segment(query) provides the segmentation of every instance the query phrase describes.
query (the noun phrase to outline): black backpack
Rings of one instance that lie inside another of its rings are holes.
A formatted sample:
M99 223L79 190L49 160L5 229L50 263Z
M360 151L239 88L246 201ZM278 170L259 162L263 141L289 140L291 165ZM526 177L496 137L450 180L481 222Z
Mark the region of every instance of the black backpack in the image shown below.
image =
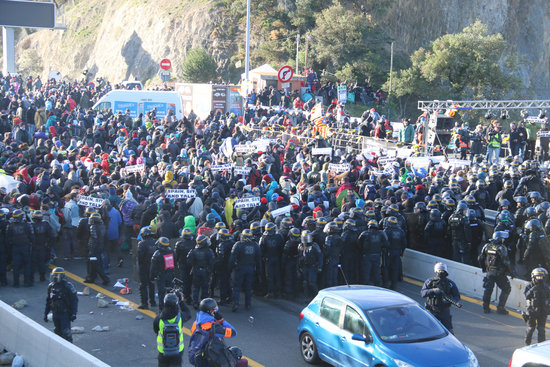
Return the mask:
M165 322L163 330L163 342L164 356L175 356L179 354L179 345L180 335L179 322L181 318L179 312L177 316L173 323L169 323Z
M224 343L223 339L215 336L213 331L214 327L211 327L211 336L206 346L204 353L205 358L207 362L210 367L236 367L237 363L237 359Z

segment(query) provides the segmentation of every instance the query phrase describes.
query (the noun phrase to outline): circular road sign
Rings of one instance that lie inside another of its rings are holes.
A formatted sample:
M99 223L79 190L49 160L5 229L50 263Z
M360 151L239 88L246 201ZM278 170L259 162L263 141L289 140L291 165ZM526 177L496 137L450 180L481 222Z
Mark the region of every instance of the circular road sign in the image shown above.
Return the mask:
M168 59L164 59L160 61L160 67L164 70L169 70L171 67L171 61Z
M282 67L281 67L278 72L278 79L281 83L285 83L290 81L292 79L294 72L293 68L287 65Z

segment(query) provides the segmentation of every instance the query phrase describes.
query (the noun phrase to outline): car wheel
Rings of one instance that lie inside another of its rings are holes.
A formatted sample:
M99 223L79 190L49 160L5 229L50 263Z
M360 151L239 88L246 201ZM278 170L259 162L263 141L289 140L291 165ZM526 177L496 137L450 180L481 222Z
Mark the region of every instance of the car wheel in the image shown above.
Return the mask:
M319 362L319 358L315 342L311 334L307 332L303 332L300 337L300 348L303 359L308 363L313 364Z

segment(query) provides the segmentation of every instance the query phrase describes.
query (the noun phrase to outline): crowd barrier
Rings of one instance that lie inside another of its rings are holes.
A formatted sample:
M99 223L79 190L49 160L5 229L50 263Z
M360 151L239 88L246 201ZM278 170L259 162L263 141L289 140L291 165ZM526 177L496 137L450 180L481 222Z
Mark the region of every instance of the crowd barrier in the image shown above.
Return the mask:
M4 345L7 350L17 353L22 356L27 367L51 366L62 367L72 367L76 366L81 367L109 367L105 363L76 346L68 342L0 300L0 344ZM50 324L52 328L54 324Z
M423 282L427 279L434 276L433 268L435 263L442 261L447 265L449 276L456 284L461 294L474 298L482 299L484 289L482 287L484 275L480 268L438 257L410 249L406 249L403 258L403 272L405 276ZM523 280L515 279L511 279L510 283L512 288L511 293L507 301L506 306L512 309L521 310L525 309L525 298L523 294L524 289L528 282ZM498 301L499 291L496 286L491 298L493 302Z

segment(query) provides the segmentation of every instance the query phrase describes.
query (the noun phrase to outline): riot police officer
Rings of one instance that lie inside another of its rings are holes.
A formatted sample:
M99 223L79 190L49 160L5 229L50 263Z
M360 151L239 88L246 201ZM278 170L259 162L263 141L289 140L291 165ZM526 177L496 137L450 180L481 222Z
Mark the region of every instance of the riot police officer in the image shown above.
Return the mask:
M204 235L199 235L196 240L196 247L190 251L187 258L188 264L191 268L192 282L192 291L193 305L195 309L198 309L200 300L207 296L210 277L214 263L214 253L209 247L209 239Z
M550 289L545 283L548 273L543 267L533 269L531 273L531 281L525 288L524 293L526 300L526 313L522 314L528 326L526 332L525 341L526 345L530 345L536 327L538 333L538 343L542 342L546 340L545 335L545 329L546 319L549 311L548 304L550 297Z
M471 241L472 240L471 231L468 214L468 205L463 202L459 203L455 212L449 218L449 225L451 233L453 253L453 260L468 264L469 264L469 260Z
M67 281L65 277L65 271L62 267L57 267L52 270L50 284L48 285L46 302L44 314L44 321L48 323L48 313L52 311L54 326L54 333L60 336L70 342L72 342L71 327L71 322L76 319L78 308L78 303L77 292L73 284Z
M150 279L156 280L157 284L158 297L159 301L159 309L161 312L164 306L163 302L166 292L166 288L171 286L172 281L175 275L175 255L173 251L170 247L169 239L165 237L160 237L156 242L157 249L153 255L151 260Z
M288 239L283 249L284 278L284 290L286 298L293 299L295 295L296 291L297 260L298 258L298 246L300 242L300 230L297 228L291 228L288 235Z
M323 256L318 244L314 243L311 232L308 230L303 230L301 234L301 243L298 247L299 256L298 263L298 267L301 277L305 295L307 300L312 299L317 293L318 289L317 278L317 274L322 272Z
M281 288L282 279L281 278L281 258L284 245L282 236L276 232L276 225L269 221L265 226L265 231L259 242L263 260L265 273L265 277L267 281L267 291L266 298L272 298L279 295Z
M14 287L19 287L20 270L23 270L24 274L24 285L28 287L32 286L32 266L31 247L33 242L34 234L33 228L30 224L23 221L24 217L24 212L20 209L16 209L12 215L13 221L8 224L6 230L6 240L9 250L10 248L12 253L13 275L13 283Z
M374 220L370 220L368 224L367 230L360 234L358 240L358 244L361 255L361 266L362 280L363 284L373 284L377 286L382 285L381 270L381 257L387 258L386 252L388 251L388 239L385 232L378 229L378 223Z
M178 275L181 280L184 283L182 284L184 296L188 303L192 302L191 293L191 268L187 261L187 257L190 251L195 247L195 243L194 236L190 228L184 228L181 234L181 238L176 242L175 247L175 254L178 271Z
M511 291L511 286L506 274L513 274L510 265L510 261L508 257L508 253L504 242L508 236L508 232L498 231L493 234L492 240L484 246L478 258L480 264L483 272L487 273L483 280L484 293L483 296L483 309L484 313L490 313L490 300L495 284L499 287L501 291L497 308L497 313L505 315L509 313L505 308L506 301Z
M148 309L148 299L151 306L152 307L156 306L155 295L155 289L154 284L150 276L151 259L156 249L156 245L153 238L153 234L147 227L141 232L142 241L139 242L138 247L138 260L139 272L140 286L139 290L141 303L138 307L140 309Z
M397 218L393 217L388 217L387 225L389 226L383 230L388 239L388 267L390 286L391 289L395 289L402 273L402 265L401 258L407 245L406 235L399 225Z
M336 222L332 221L326 225L328 234L325 239L324 245L322 246L322 250L324 258L323 277L323 287L329 287L336 286L338 283L338 265L340 261L340 257L343 246L342 238L339 233L340 231Z
M252 285L257 274L261 273L261 250L258 243L254 239L251 229L244 229L241 234L241 238L232 248L230 259L230 269L233 273L233 304L232 311L237 312L240 306L240 290L244 287L245 297L245 307L247 310L251 307Z
M41 211L37 210L32 213L33 222L32 225L34 231L35 239L32 249L33 262L34 266L33 273L34 278L34 271L38 271L40 281L45 281L46 266L46 262L49 256L52 237L52 230L49 224L43 221L43 215Z
M448 278L448 273L446 264L439 262L434 265L435 276L426 280L421 290L421 296L427 299L425 307L429 311L452 333L454 334L450 309L452 302L457 303L460 299L460 294L455 282Z
M529 272L543 263L543 267L548 265L548 261L550 260L550 249L548 245L548 240L540 222L538 219L530 219L525 225L525 236L526 248L521 259L525 262Z
M220 300L220 304L226 304L231 302L230 274L229 267L229 261L234 242L228 229L222 227L217 234L217 240L218 244L215 251L216 258L214 268L219 278Z
M430 212L430 218L424 229L424 241L426 242L428 251L429 254L440 257L446 254L445 247L446 224L441 218L441 213L439 209L432 209Z
M86 283L93 283L98 275L103 279L103 285L107 285L109 282L109 278L104 271L102 254L104 250L106 235L106 229L102 219L99 213L95 212L89 217L89 231L88 248L87 275L84 281Z
M342 268L344 274L347 282L354 283L358 282L358 258L359 254L358 249L358 239L359 233L357 233L356 222L352 219L347 219L344 223L342 236L343 246L341 254Z

